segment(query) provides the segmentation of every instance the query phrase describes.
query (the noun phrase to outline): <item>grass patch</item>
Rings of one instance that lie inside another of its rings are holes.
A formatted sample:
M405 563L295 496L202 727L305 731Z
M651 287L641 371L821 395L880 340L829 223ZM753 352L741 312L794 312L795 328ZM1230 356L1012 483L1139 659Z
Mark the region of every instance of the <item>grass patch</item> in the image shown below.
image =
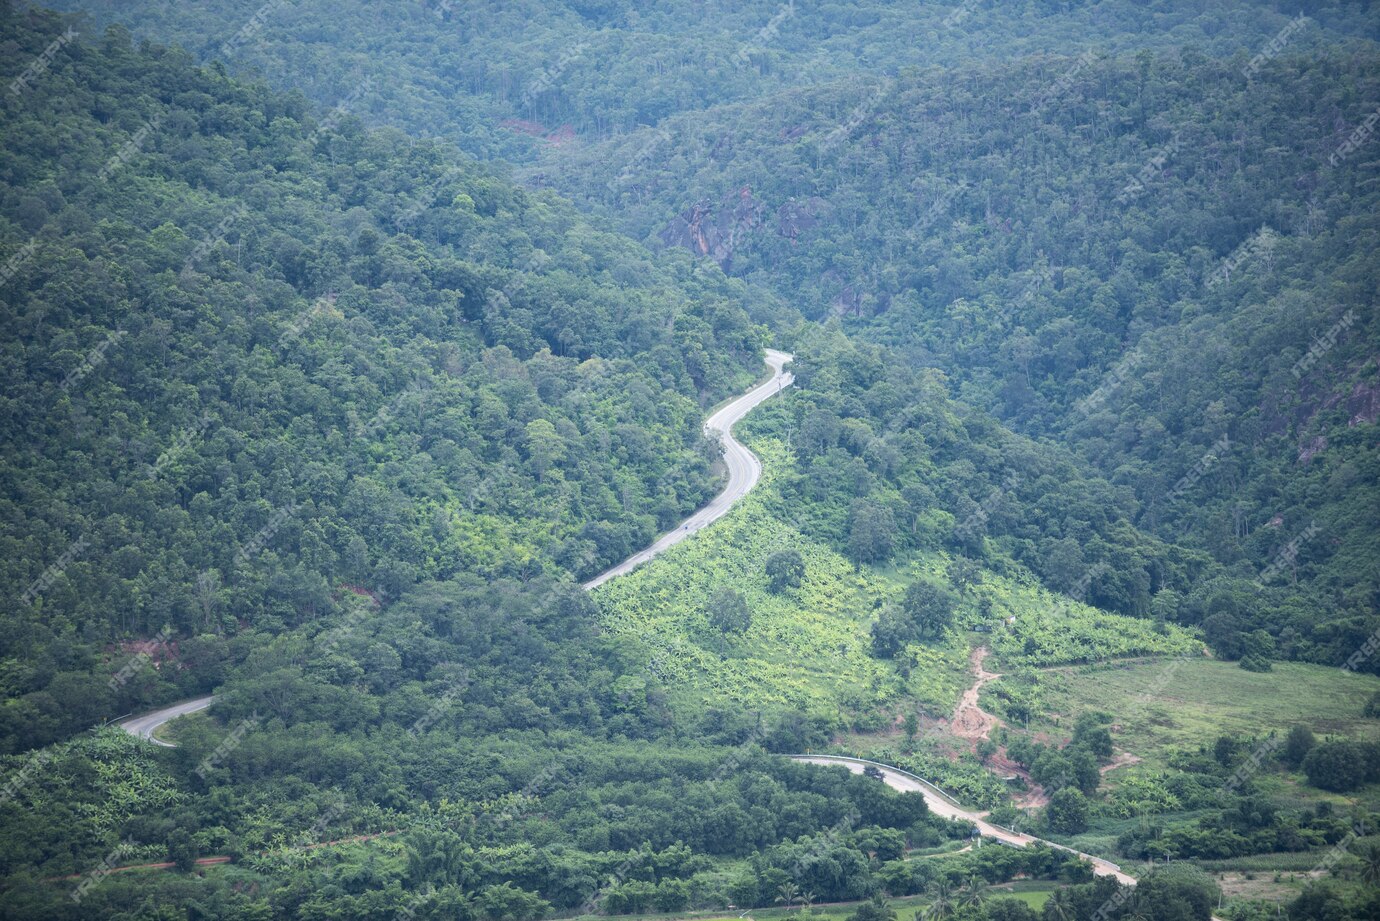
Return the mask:
M900 556L883 567L858 567L830 546L803 533L791 519L776 482L780 471L787 469L785 447L773 438L758 438L751 445L765 463L762 481L722 519L629 574L604 584L593 592L606 630L647 646L655 673L669 686L673 704L744 707L766 711L790 708L832 717L844 714L860 729L888 727L901 704L947 718L970 679L966 658L973 643L990 642L1005 662L1015 665L1077 661L1088 656L1156 652L1168 654L1201 647L1193 635L1177 627L1160 634L1146 621L1103 613L1048 592L1030 580L1011 578L986 571L960 595L954 625L943 641L907 647L908 673L870 655L870 629L882 605L899 602L908 583L920 577L946 583L949 557L939 551ZM743 594L753 618L745 633L725 635L711 625L709 608L716 593L728 587ZM802 585L778 594L769 592L763 564L772 553L789 549L798 550L807 565ZM997 633L970 633L979 623L995 627Z
M1305 724L1319 736L1333 734L1354 738L1380 738L1380 721L1360 716L1366 700L1380 688L1380 677L1344 672L1339 668L1300 663L1277 663L1271 673L1251 673L1230 662L1192 658L1105 665L1046 673L1041 680L1051 716L1031 727L1056 733L1080 713L1099 709L1113 715L1116 745L1144 759L1146 767L1164 767L1170 751L1210 745L1221 735L1262 736L1272 730L1286 731L1294 724ZM1115 783L1116 772L1107 778Z

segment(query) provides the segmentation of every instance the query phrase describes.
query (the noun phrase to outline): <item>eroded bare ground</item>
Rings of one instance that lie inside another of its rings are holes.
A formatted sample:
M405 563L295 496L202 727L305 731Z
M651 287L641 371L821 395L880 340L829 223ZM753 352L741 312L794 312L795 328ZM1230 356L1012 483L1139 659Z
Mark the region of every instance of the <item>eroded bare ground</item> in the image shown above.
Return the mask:
M993 729L1002 724L996 717L981 709L978 696L984 686L1002 676L985 670L984 661L990 653L986 646L980 646L973 650L970 657L970 665L976 678L974 684L964 692L950 720L949 729L954 736L971 741L975 747L977 742L988 739Z
M991 652L986 646L979 646L972 651L970 663L975 679L971 687L964 692L949 722L948 730L951 735L966 742L970 749L975 751L978 742L989 739L993 730L1005 724L998 718L982 709L979 703L979 697L983 687L1002 676L987 670L984 663ZM1008 756L1004 746L999 746L997 750L986 762L988 769L1002 778L1019 777L1027 784L1026 789L1013 795L1013 800L1020 808L1037 808L1049 804L1049 794L1031 778L1027 770ZM1141 758L1126 752L1116 752L1110 762L1099 769L1104 775L1117 768L1139 762Z

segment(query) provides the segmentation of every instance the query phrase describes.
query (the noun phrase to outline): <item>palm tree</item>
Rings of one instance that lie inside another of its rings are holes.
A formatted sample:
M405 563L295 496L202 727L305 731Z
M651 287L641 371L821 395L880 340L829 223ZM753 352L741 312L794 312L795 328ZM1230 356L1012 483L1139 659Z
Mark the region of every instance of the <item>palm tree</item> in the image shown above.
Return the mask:
M1366 885L1371 886L1380 885L1380 845L1371 844L1362 857L1360 871L1362 879Z
M800 897L800 892L798 887L794 881L788 881L781 884L778 890L779 894L776 896L775 901L784 905L789 911Z
M944 877L938 877L930 887L933 891L933 899L927 911L930 916L936 918L943 918L951 916L955 910L952 884Z
M801 904L804 910L808 911L811 906L818 896L811 890L801 894L800 899Z
M981 906L988 898L987 883L974 874L963 888L962 904L972 907Z
M1057 921L1072 921L1071 910L1064 895L1067 890L1058 890L1046 903L1047 911L1053 914Z

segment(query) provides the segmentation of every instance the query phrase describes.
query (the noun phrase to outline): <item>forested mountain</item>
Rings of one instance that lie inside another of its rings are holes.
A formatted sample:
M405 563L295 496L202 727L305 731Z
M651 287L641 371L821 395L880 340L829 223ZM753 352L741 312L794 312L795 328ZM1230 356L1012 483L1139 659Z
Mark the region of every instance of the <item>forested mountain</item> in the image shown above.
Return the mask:
M690 899L771 901L767 885L806 852L832 855L851 872L819 879L818 893L837 898L866 894L868 845L960 833L928 817L923 800L763 756L760 745L798 748L819 737L764 725L752 714L707 714L696 725L674 726L635 644L601 638L589 599L574 583L703 501L713 484L700 407L755 376L762 335L740 307L752 298L719 274L651 263L635 244L592 230L551 195L532 195L437 147L366 132L342 113L312 118L303 102L196 67L180 51L131 47L117 31L88 44L63 38L68 23L48 13L5 11L6 78L43 54L49 66L4 103L6 584L6 747L20 752L177 691L223 689L215 714L232 732L193 721L170 760L151 758L140 741L109 728L13 761L0 809L6 917L114 917L197 907L210 916L377 917L534 917L583 905L683 907ZM206 852L237 856L237 869L207 884L106 876L99 868L169 856L187 869ZM306 846L350 834L378 837L387 859L303 864ZM758 854L758 872L726 874L718 860ZM97 888L42 880L95 867ZM154 641L122 650L110 641L152 634Z
M565 155L544 172L556 186L620 209L632 234L715 257L731 272L781 292L811 317L839 316L856 335L894 347L899 361L943 370L957 393L1023 432L1072 446L1136 496L1130 520L1165 540L1208 550L1230 577L1182 617L1195 622L1216 613L1220 652L1241 655L1240 629L1268 628L1286 655L1340 662L1373 631L1380 580L1376 422L1376 158L1365 145L1346 146L1380 96L1380 57L1368 49L1274 58L1245 78L1246 55L1216 62L1191 51L1126 58L1048 58L966 67L779 95L768 102L671 119L661 127L679 154L620 186L619 165L640 142L636 137ZM1088 549L1067 546L1063 556L1079 562ZM1067 537L1056 528L1041 529L1044 542Z
M420 0L387 6L355 0L326 5L275 0L251 7L208 0L121 0L95 5L69 0L54 5L93 16L100 26L113 22L236 69L263 74L274 85L300 90L322 106L332 106L365 79L374 81L360 117L423 135L441 135L477 155L525 162L547 148L563 152L586 141L656 125L671 116L866 74L884 76L906 67L952 66L976 59L999 61L1056 49L1073 54L1088 47L1112 55L1142 48L1196 46L1205 54L1223 55L1267 42L1299 12L1292 3L999 2L992 0L845 3L783 2L573 0L569 2ZM1361 3L1309 4L1314 29L1296 39L1300 45L1351 38L1380 39L1380 29ZM675 161L675 149L660 149L623 162L628 169Z
M651 245L690 249L817 318L838 314L869 340L896 346L911 366L942 368L956 393L1030 436L1064 441L1137 498L1129 519L1167 543L1187 543L1209 553L1231 578L1178 617L1200 623L1216 605L1223 654L1239 655L1241 630L1266 627L1287 656L1334 660L1368 636L1380 586L1372 508L1321 486L1341 474L1369 497L1379 497L1372 440L1346 431L1375 419L1373 278L1369 277L1374 158L1363 150L1332 160L1376 99L1377 20L1353 3L1294 8L1259 4L864 5L570 4L411 6L386 14L360 4L323 11L304 5L270 5L252 17L219 3L151 4L129 0L102 14L334 104L365 76L373 81L357 106L363 118L456 139L475 153L536 162L523 172L529 183L552 186ZM1086 553L1063 547L1064 567L1086 573ZM1339 345L1306 357L1340 323ZM1078 580L1035 567L1057 589ZM1318 621L1336 624L1313 640Z
M1353 921L1380 911L1380 359L1377 355L1380 21L1368 3L1044 2L680 3L615 0L347 3L122 0L60 13L0 0L0 678L0 918L536 919L750 910L771 919L1015 921L1266 921ZM736 429L764 463L759 485L710 528L591 593L579 586L703 507L725 482L720 445L702 427L706 414L761 377L767 345L793 352L793 379ZM896 792L874 766L862 777L781 757L826 750L919 771L954 799ZM107 724L115 717L214 692L209 709L165 724L166 749ZM975 846L979 816L1076 848ZM1096 877L1077 851L1120 862L1126 877Z
M23 748L150 699L131 686L111 698L84 676L104 641L168 630L214 648L181 653L216 658L228 632L283 629L336 611L342 592L395 598L416 583L468 573L489 577L588 576L626 555L706 499L714 487L700 407L755 376L762 333L745 316L740 284L650 263L634 244L591 228L552 196L524 192L437 147L364 131L342 111L312 118L304 102L191 67L185 54L159 49L136 51L114 33L92 45L72 44L24 94L6 94L3 131L4 347L4 590L13 618L5 639L6 745ZM7 80L47 45L60 25L53 17L13 13L7 17ZM212 687L207 674L184 681Z

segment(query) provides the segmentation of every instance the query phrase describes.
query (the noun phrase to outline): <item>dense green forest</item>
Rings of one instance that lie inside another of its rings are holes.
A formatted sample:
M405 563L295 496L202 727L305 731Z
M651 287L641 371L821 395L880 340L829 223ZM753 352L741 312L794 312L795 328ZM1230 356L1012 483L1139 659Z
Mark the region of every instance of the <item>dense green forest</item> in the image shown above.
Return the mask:
M61 0L62 13L0 0L0 521L0 918L528 919L752 911L771 921L1119 921L1348 921L1380 915L1380 369L1376 355L1379 21L1367 3L1043 2L409 2L395 5ZM591 593L579 585L674 529L722 488L726 469L704 416L762 376L765 346L790 350L795 384L754 409L737 430L764 463L762 484L710 529ZM942 784L962 807L1049 841L1004 848L880 780L781 757L825 750L894 764ZM214 692L211 708L166 725L167 748L110 725L115 718ZM1137 885L1119 884L1060 846L1119 862Z
M1075 449L1108 481L1135 493L1129 520L1162 541L1199 548L1222 565L1221 581L1186 606L1170 595L1161 604L1189 624L1217 615L1218 652L1239 658L1244 633L1266 628L1281 656L1339 663L1377 628L1379 498L1374 439L1349 430L1376 417L1373 290L1374 155L1334 156L1377 99L1374 19L1358 4L1313 5L1306 13L1272 4L1062 4L792 5L568 4L409 6L378 36L378 12L360 4L331 11L274 3L253 18L215 3L155 4L129 0L99 14L333 104L368 77L360 117L454 139L476 154L525 162L528 183L552 187L652 245L687 246L816 318L838 315L867 340L895 346L911 367L942 369L953 392L1021 432ZM1061 563L1032 566L1056 590L1077 584L1104 554L1067 545ZM1148 613L1146 593L1128 605L1122 575L1099 572L1089 588L1107 607ZM575 132L550 142L515 133L514 119ZM1078 537L1041 527L1045 541Z
M1165 596L1163 610L1187 623L1216 618L1210 637L1221 654L1240 657L1243 632L1264 627L1282 655L1339 664L1373 632L1380 581L1380 469L1376 452L1376 158L1368 149L1335 156L1380 95L1373 50L1278 57L1245 81L1242 55L1220 62L1191 51L1091 60L1047 59L926 71L882 83L831 86L668 121L683 156L643 171L628 195L606 191L639 139L591 145L545 168L556 186L619 206L630 232L717 257L732 273L778 290L811 317L838 317L851 334L892 348L888 362L942 371L950 390L1018 431L1074 450L1135 501L1122 507L1128 520L1160 540L1200 549L1221 566L1193 599ZM1033 528L1059 562L1033 566L1062 591L1103 556L1080 535L1042 522ZM1119 564L1091 584L1100 605L1148 612L1146 593L1129 605L1113 582L1136 576Z
M1224 55L1268 42L1298 11L1289 3L1212 3L998 2L991 0L844 3L633 0L524 0L517 2L422 0L383 7L358 0L322 5L270 1L252 8L206 0L117 0L97 6L69 0L52 5L93 16L101 26L114 22L301 92L329 107L367 78L375 80L363 117L404 128L415 135L446 137L479 156L526 162L547 149L562 151L578 140L632 133L676 115L868 74L884 76L910 66L952 66L976 58L996 60L1092 46L1107 54L1193 44L1205 54ZM1296 40L1302 46L1351 38L1380 39L1380 29L1361 3L1310 4L1314 29ZM626 167L676 163L678 142L666 150L619 162Z
M152 669L111 696L88 673L105 642L167 630L190 639L165 651L189 662L222 660L246 631L274 632L331 614L350 592L394 599L419 582L466 574L529 579L541 573L589 576L640 546L711 495L710 451L700 432L701 406L754 376L762 334L744 312L740 286L684 266L653 267L632 243L591 228L549 195L526 193L437 147L364 131L340 112L313 119L302 100L235 83L171 50L136 50L116 32L91 45L72 45L24 95L5 97L3 221L6 254L19 257L5 283L8 335L4 344L4 595L19 602L4 643L6 747L20 750L150 702ZM10 40L12 70L43 49L56 20L40 19ZM180 691L214 687L216 671L186 668Z

